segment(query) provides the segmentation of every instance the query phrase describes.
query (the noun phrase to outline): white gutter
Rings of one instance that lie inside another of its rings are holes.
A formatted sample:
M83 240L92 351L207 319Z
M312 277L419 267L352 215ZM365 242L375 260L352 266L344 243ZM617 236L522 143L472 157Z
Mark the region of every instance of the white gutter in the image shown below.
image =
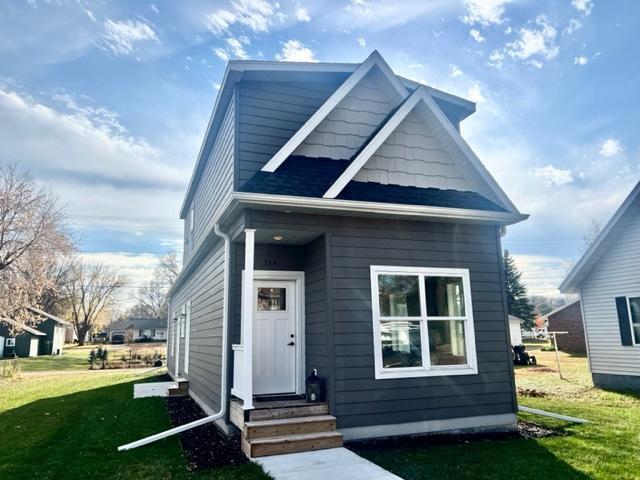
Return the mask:
M228 373L226 369L228 357L228 322L229 287L230 245L230 237L219 229L219 224L217 222L214 227L215 234L224 239L224 266L223 293L224 297L223 306L222 339L221 383L220 402L220 409L217 413L189 423L144 438L118 447L118 451L123 451L133 449L165 438L220 419L226 414L227 404L227 381Z
M524 412L536 415L544 416L560 420L581 424L588 423L588 421L580 418L563 415L532 408L524 406L518 406L518 410Z

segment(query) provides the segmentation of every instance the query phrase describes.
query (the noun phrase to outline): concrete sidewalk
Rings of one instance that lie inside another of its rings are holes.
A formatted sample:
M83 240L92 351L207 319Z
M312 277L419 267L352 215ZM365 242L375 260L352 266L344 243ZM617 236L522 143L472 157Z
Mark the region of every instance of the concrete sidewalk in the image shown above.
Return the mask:
M264 457L251 459L260 466L276 480L304 479L305 480L401 480L399 476L394 475L373 463L344 448L329 449Z

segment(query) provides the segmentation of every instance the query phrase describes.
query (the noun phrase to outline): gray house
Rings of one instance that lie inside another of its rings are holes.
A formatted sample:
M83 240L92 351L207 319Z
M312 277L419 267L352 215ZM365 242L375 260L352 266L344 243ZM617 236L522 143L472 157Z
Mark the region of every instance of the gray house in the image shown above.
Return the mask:
M590 247L570 272L560 287L561 292L579 294L590 366L594 385L608 388L628 388L640 391L640 183L638 183Z
M46 337L45 333L16 321L5 318L0 318L0 358L5 357L34 357L39 355L40 340Z
M377 51L360 64L231 61L227 67L180 215L184 222L184 268L170 292L168 348L170 374L188 381L190 394L209 414L224 413L217 425L232 433L236 425L243 433L243 449L252 456L335 446L345 440L440 431L515 428L517 411L501 263L501 238L506 226L525 220L460 135L459 123L475 111L474 103L395 75ZM322 383L304 381L315 368Z
M167 326L166 321L162 319L144 318L125 318L116 321L108 325L106 329L108 341L116 343L121 343L128 340L135 341L166 341L166 336Z

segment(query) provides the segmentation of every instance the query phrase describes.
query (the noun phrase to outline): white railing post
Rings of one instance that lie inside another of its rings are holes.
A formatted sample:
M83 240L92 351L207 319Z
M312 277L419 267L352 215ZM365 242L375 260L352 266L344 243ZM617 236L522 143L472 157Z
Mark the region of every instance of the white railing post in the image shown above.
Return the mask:
M253 363L252 359L253 341L253 322L254 258L255 236L255 229L245 229L245 251L244 282L242 290L242 302L241 319L242 343L244 346L243 358L244 374L243 390L244 389L243 407L245 410L253 408Z

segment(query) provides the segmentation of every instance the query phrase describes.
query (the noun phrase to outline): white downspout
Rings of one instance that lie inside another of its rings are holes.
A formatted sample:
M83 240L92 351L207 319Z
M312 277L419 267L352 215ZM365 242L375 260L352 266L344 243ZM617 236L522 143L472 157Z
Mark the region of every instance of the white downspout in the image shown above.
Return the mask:
M214 233L224 240L224 262L225 266L223 284L223 299L222 343L221 382L220 410L217 413L203 418L165 431L118 447L118 451L123 451L133 449L191 429L217 420L223 417L226 413L228 400L227 395L227 381L228 373L226 368L228 356L228 315L229 293L230 237L219 229L219 225L217 222L214 226Z

